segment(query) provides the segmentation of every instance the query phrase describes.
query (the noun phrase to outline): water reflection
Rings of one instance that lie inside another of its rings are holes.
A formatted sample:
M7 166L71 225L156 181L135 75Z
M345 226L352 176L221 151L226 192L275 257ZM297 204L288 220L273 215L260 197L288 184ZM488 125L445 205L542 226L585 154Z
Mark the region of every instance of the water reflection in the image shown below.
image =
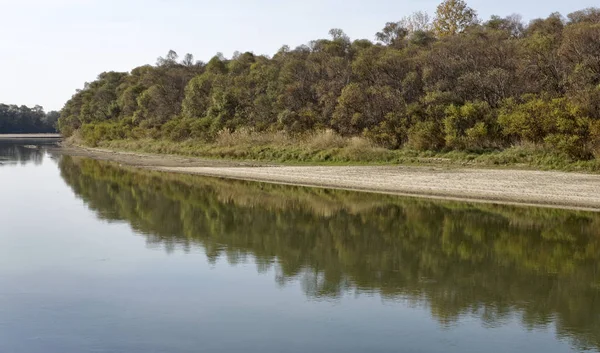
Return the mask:
M15 143L16 140L0 140L0 167L3 165L15 164L25 165L29 163L32 163L36 165L41 165L48 147L54 146L58 140L57 139L39 140L27 140L25 139L19 140Z
M103 219L127 221L137 231L145 235L151 244L171 251L201 246L212 262L224 256L232 265L252 259L260 273L275 267L277 274L276 281L282 285L289 281L299 281L306 295L311 299L336 298L348 293L377 293L389 301L401 300L428 307L432 316L444 325L452 325L467 316L476 317L491 326L497 326L517 315L527 329L555 326L560 338L568 338L579 349L599 349L600 340L600 214L549 209L433 201L349 192L272 185L167 174L119 168L112 164L85 159L63 157L60 162L61 175L71 188Z

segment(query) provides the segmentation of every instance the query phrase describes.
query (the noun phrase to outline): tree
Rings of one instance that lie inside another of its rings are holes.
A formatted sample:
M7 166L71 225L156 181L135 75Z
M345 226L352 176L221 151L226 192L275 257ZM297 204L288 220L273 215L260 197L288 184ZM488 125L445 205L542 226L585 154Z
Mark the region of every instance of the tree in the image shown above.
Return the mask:
M183 65L189 67L194 65L195 64L194 60L194 56L192 54L188 53L189 54L186 54L182 62Z
M388 86L378 86L362 87L356 84L351 84L346 86L340 96L335 112L333 116L333 120L337 130L344 135L354 135L362 133L366 129L376 127L385 121L389 114L391 114L403 112L405 105L399 92Z
M329 30L330 37L331 36L333 41L341 41L348 42L350 41L349 38L342 29L336 28Z
M218 76L209 72L204 73L204 74L197 76L189 82L185 90L185 98L183 102L183 113L186 118L199 118L205 116L210 103L211 92L213 83Z
M436 17L433 23L434 30L439 37L454 35L462 32L469 27L478 23L478 20L476 11L466 5L468 4L462 0L446 0L437 7Z
M388 22L381 32L376 33L376 39L386 45L400 48L405 45L404 40L407 38L412 38L415 34L420 35L424 32L430 31L432 27L431 21L429 15L425 12L420 11L404 17L399 22Z
M428 13L422 11L418 11L408 16L403 17L398 23L400 27L404 28L411 34L418 32L426 32L432 30L432 24L431 19Z
M495 30L502 31L506 32L512 37L518 38L524 35L525 28L522 21L522 16L515 14L502 18L498 16L493 15L489 21L485 22L484 27Z
M565 73L562 66L560 57L558 53L562 40L564 25L562 16L558 13L554 13L545 19L539 19L533 20L527 28L525 38L518 43L521 48L520 58L520 70L519 74L525 79L524 83L528 86L527 90L531 92L539 92L543 91L551 94L560 95L565 93Z
M167 57L159 57L157 60L157 66L172 66L177 64L178 55L174 50L170 50L166 56Z
M57 123L60 116L60 113L57 111L51 111L46 114L46 116L44 120L44 124L49 127L50 127L55 130L57 129Z
M563 39L562 44L559 50L560 57L564 60L566 65L571 71L569 76L574 84L580 87L587 85L596 86L600 84L600 23L595 24L582 22L566 28L563 33Z
M583 22L596 23L600 23L600 8L589 8L574 12L568 15L567 16L571 24L572 23L579 23Z
M402 43L402 42L408 34L408 30L401 26L400 22L388 22L382 30L381 32L376 33L377 40L385 44L385 45L399 47Z

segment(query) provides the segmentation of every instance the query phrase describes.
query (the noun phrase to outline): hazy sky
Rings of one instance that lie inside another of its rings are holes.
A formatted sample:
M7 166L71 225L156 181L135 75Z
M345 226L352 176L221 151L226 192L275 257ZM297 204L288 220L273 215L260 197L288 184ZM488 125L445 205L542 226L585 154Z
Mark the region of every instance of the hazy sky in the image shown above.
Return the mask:
M423 10L433 14L439 0L217 0L0 0L0 103L33 105L40 104L48 110L60 109L75 91L104 71L126 71L144 64L154 64L157 57L165 55L171 48L182 56L189 52L205 62L217 52L223 52L227 58L236 50L272 55L284 44L294 47L314 39L327 37L328 29L341 28L353 39L362 38L373 39L374 35L386 22L396 20L417 10ZM556 10L564 14L598 4L597 0L502 0L469 0L469 5L477 10L481 18L486 19L492 14L505 15L519 13L526 19L545 17Z

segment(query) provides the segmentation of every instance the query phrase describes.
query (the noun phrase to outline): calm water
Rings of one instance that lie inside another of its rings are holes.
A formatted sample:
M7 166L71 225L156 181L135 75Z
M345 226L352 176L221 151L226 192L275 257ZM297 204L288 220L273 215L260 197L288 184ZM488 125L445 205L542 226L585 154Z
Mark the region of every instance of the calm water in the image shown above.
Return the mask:
M443 202L339 191L279 186L122 169L115 165L0 142L0 353L163 352L543 352L600 351L600 214L557 210Z

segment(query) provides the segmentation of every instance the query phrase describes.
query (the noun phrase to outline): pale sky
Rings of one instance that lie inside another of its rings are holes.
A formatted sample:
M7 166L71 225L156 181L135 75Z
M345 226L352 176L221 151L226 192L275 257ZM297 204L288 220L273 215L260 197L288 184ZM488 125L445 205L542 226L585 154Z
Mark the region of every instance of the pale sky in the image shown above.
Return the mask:
M0 0L0 103L12 104L41 105L47 110L58 110L85 81L93 81L102 71L128 71L137 66L155 63L157 57L164 56L171 48L181 55L190 52L198 59L206 61L218 52L223 52L227 58L235 51L272 55L284 44L294 47L314 39L326 38L330 28L342 28L352 39L365 38L373 40L374 34L382 28L386 22L395 21L418 10L427 11L432 16L440 0L305 0L299 1L271 0L49 0ZM487 19L493 14L504 16L514 13L521 14L525 20L546 16L556 11L565 15L576 10L599 5L597 0L501 0L467 0L468 4L479 12L480 18Z

